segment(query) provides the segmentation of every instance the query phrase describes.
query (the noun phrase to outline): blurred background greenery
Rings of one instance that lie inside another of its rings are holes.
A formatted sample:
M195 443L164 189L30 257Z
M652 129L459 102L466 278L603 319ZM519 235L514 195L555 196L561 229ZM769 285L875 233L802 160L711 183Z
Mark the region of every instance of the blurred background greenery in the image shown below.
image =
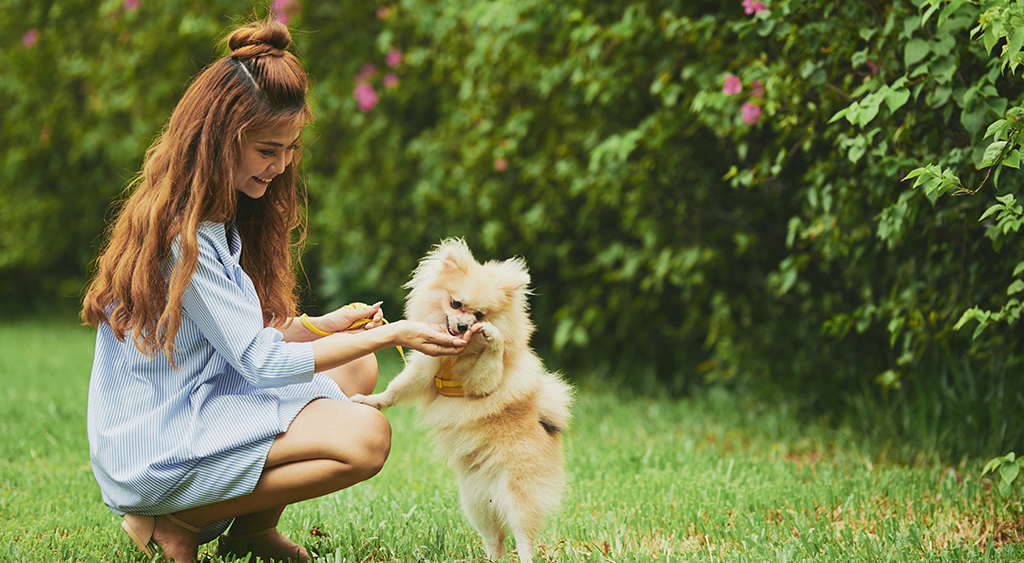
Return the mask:
M533 275L534 344L548 363L581 384L613 385L627 393L680 395L719 386L767 402L788 401L805 413L886 440L908 456L991 457L1024 445L1022 335L1014 287L1024 255L1017 229L979 217L1001 196L1021 192L1014 118L1002 165L992 169L990 125L1021 104L1022 85L1015 64L1024 36L1017 3L981 1L620 0L378 0L374 2L123 0L0 0L0 316L76 307L103 234L127 183L191 77L223 52L219 42L232 25L272 10L291 27L296 50L312 75L317 121L305 135L310 234L303 260L306 310L384 299L396 317L410 271L430 246L449 236L464 237L481 260L524 255ZM901 179L926 163L950 169L977 194L942 198ZM974 306L996 316L953 330L962 314ZM1010 205L1007 222L1021 214Z

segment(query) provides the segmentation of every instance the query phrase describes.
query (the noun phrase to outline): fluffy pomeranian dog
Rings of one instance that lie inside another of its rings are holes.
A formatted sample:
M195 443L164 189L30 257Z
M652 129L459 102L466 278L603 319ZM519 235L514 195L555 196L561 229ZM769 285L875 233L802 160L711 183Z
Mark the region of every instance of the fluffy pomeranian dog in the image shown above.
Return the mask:
M446 326L450 334L470 341L461 355L439 358L413 353L406 368L380 393L369 396L355 395L351 400L381 409L412 400L418 401L421 422L429 429L457 477L463 511L482 537L490 561L506 556L506 529L512 532L521 562L532 561L535 539L543 520L557 508L564 483L562 432L570 422L571 387L558 376L547 371L528 343L534 328L528 313L529 274L522 258L478 263L462 239L447 239L422 259L406 287L410 289L406 304L406 318Z

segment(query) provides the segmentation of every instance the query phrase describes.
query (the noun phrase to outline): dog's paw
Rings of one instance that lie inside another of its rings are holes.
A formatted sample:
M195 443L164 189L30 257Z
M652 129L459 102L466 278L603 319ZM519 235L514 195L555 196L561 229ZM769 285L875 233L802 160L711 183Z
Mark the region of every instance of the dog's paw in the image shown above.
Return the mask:
M501 333L489 322L482 322L480 331L479 332L480 336L493 348L497 348L502 344L503 340Z
M353 402L373 407L381 411L391 405L384 399L383 394L376 394L368 396L357 394L348 398Z

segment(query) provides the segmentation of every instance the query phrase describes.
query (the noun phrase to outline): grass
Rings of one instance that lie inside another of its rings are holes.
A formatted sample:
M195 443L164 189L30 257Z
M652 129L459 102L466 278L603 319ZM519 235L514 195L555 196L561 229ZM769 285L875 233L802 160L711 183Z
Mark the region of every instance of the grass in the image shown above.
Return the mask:
M1018 497L1004 502L987 491L975 460L952 467L923 464L909 467L884 462L880 451L845 431L799 424L786 406L748 403L719 390L681 401L621 396L592 384L581 387L566 445L569 484L562 509L544 528L536 560L576 562L619 561L908 561L1018 561L1024 559L1024 519ZM0 330L0 561L144 561L118 527L118 519L104 507L89 466L85 415L94 334L69 322L6 322ZM391 458L379 476L354 488L288 508L281 529L319 553L324 563L375 561L483 561L482 542L460 512L452 474L434 454L410 407L398 407L387 412L395 430ZM398 365L385 362L383 373L394 374Z

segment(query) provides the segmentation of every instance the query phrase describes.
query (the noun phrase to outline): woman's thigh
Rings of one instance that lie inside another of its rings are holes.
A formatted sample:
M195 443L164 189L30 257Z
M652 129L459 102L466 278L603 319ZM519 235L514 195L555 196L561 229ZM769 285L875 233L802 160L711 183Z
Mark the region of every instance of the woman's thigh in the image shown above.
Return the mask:
M266 468L301 461L323 459L339 461L350 465L371 466L382 466L389 453L391 441L391 427L384 415L376 409L351 402L326 399L319 399L311 402L296 416L287 431L277 436L267 456Z
M363 357L333 369L324 371L323 374L334 380L345 395L350 397L358 394L369 395L373 393L377 382L378 374L378 363L373 353Z

